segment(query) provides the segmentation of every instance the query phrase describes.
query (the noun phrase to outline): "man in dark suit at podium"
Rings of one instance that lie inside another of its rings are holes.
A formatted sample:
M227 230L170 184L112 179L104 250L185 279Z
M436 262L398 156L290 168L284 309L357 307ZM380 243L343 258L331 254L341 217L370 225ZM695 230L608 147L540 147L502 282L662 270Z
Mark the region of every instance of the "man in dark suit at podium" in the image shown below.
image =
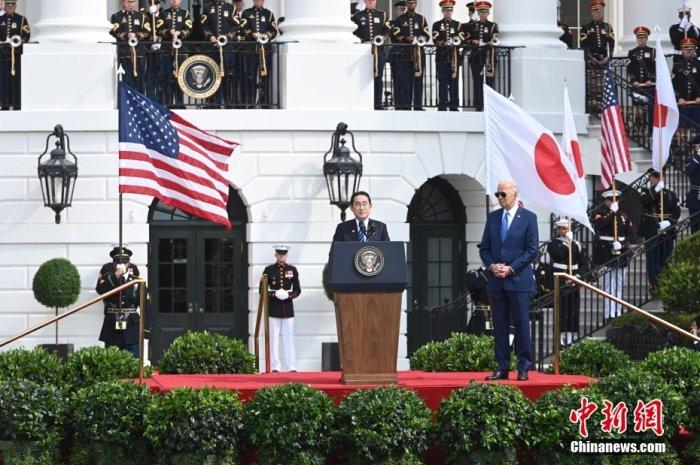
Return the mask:
M514 181L501 181L495 194L501 208L488 215L482 240L480 246L480 255L484 264L488 269L488 285L494 325L495 351L498 366L495 372L485 379L489 381L507 379L510 364L509 329L510 322L514 322L515 332L515 349L518 360L518 381L528 381L528 371L532 365L532 359L529 320L529 302L535 290L535 281L532 263L538 249L538 238L537 217L534 213L518 206L518 188Z
M386 225L385 223L369 218L372 208L372 204L370 196L367 192L359 191L353 194L351 198L351 210L356 218L338 224L333 238L333 242L348 242L357 241L361 242L376 241L390 241Z

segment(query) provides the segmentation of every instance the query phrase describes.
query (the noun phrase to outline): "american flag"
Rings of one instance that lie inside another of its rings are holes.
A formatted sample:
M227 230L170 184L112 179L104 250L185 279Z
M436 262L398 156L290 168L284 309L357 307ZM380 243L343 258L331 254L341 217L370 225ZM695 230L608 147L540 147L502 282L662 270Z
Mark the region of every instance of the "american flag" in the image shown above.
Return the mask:
M123 83L119 91L119 157L120 193L131 193L156 197L166 204L177 208L189 214L224 225L228 229L232 228L227 213L229 186L227 178L230 157L240 143L221 138L201 130L171 111L163 107Z
M605 72L603 96L603 109L601 121L601 168L603 188L607 189L611 187L617 174L632 170L631 160L625 126L617 96L617 87L612 72L609 67Z

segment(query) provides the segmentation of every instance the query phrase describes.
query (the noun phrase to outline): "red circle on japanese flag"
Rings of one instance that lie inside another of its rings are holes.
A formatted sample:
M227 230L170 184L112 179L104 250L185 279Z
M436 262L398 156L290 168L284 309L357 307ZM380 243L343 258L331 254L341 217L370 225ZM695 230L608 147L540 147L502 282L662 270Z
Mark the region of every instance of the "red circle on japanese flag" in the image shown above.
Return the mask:
M535 161L536 169L540 178L547 188L556 193L562 195L569 195L575 192L576 187L563 163L562 165L560 150L555 140L549 134L542 134L535 145Z

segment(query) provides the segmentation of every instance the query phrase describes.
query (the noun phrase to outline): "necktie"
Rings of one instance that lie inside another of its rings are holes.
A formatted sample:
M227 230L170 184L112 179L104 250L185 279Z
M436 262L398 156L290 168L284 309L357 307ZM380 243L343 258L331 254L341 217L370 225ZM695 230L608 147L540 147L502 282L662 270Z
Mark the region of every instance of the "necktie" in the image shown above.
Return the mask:
M366 233L366 228L363 222L360 222L360 226L358 236L358 241L362 242L366 242L367 238Z
M503 214L501 229L501 237L502 243L505 239L508 231L509 226L508 221L509 216L509 212L506 211L504 215Z

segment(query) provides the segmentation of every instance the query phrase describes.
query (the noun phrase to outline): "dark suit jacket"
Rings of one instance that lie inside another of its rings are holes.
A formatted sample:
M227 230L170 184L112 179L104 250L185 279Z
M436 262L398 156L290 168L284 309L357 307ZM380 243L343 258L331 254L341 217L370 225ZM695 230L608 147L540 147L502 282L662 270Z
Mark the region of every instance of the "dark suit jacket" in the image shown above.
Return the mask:
M333 242L343 242L358 241L358 230L356 220L355 218L338 224L333 238ZM367 227L367 241L390 241L386 225L385 223L375 220L370 218Z
M537 222L537 216L532 212L519 206L504 242L502 243L500 235L503 209L498 209L488 215L480 248L480 255L484 264L488 269L492 264L503 263L512 268L514 273L506 278L497 278L488 270L489 291L504 290L518 292L535 292L534 272L531 264L535 257L538 249L539 241Z

